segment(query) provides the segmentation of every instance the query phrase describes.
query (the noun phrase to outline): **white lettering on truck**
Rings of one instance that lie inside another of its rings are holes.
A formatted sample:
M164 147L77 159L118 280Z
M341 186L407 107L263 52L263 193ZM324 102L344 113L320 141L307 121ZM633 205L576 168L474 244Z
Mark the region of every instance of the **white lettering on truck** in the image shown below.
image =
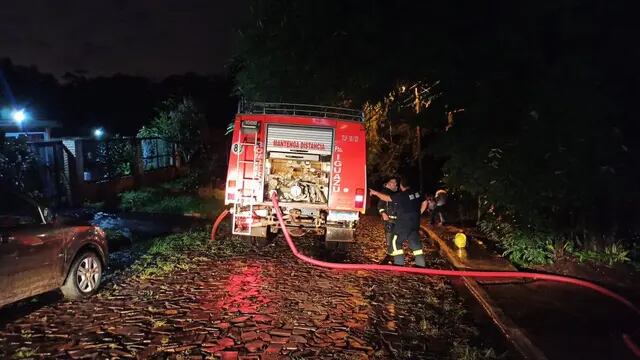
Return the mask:
M273 140L273 145L279 147L298 149L315 150L325 150L325 144L316 142L312 142L292 140L277 139Z
M332 188L333 192L340 192L341 186L341 173L342 167L341 154L336 152L335 157L333 164Z

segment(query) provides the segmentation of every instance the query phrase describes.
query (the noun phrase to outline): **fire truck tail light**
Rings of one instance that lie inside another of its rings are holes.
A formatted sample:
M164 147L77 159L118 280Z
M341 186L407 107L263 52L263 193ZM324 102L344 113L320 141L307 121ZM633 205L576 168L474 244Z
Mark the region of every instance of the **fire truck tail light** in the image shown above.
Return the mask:
M235 199L235 192L229 192L227 195L227 199L231 201Z
M364 189L358 188L360 189L356 189L355 194L355 207L358 208L362 208L364 205Z
M235 190L236 186L236 181L234 180L229 180L228 183L227 187L230 189L231 189Z

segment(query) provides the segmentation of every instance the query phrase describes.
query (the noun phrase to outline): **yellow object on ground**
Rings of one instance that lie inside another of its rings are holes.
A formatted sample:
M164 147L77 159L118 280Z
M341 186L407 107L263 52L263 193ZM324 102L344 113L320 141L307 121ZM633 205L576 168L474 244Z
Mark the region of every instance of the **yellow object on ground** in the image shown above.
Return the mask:
M463 233L457 233L454 238L454 243L458 248L462 248L461 249L466 247L466 241L467 239L465 234Z

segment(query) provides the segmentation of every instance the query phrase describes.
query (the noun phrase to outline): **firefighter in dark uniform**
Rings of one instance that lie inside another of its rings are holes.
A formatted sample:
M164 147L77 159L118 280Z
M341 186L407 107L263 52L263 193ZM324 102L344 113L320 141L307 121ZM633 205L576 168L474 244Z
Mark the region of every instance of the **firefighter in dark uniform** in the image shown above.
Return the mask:
M392 250L391 254L394 259L394 265L404 265L404 253L402 247L403 242L407 240L415 258L415 263L417 267L425 267L425 260L420 239L418 232L420 225L420 217L427 206L427 200L421 195L419 191L414 191L410 189L407 180L403 179L400 182L400 192L396 193L391 196L374 190L370 190L371 194L376 196L384 201L391 201L395 204L397 217L394 229L394 235L392 241Z
M392 241L394 233L393 231L396 218L396 212L394 202L380 200L378 203L378 211L381 216L384 223L385 237L387 248L385 257L378 263L383 264L391 263L393 259L392 255L393 247ZM391 176L384 184L383 193L390 196L397 192L398 188L397 178Z

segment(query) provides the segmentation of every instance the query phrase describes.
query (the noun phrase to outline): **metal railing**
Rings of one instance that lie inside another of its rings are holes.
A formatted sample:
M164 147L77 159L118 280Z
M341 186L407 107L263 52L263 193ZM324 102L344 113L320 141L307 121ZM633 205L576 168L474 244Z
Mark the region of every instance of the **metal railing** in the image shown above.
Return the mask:
M285 115L306 116L358 121L362 122L364 118L363 111L345 108L304 104L282 103L260 102L250 102L242 100L238 106L238 112L246 114L276 114Z

